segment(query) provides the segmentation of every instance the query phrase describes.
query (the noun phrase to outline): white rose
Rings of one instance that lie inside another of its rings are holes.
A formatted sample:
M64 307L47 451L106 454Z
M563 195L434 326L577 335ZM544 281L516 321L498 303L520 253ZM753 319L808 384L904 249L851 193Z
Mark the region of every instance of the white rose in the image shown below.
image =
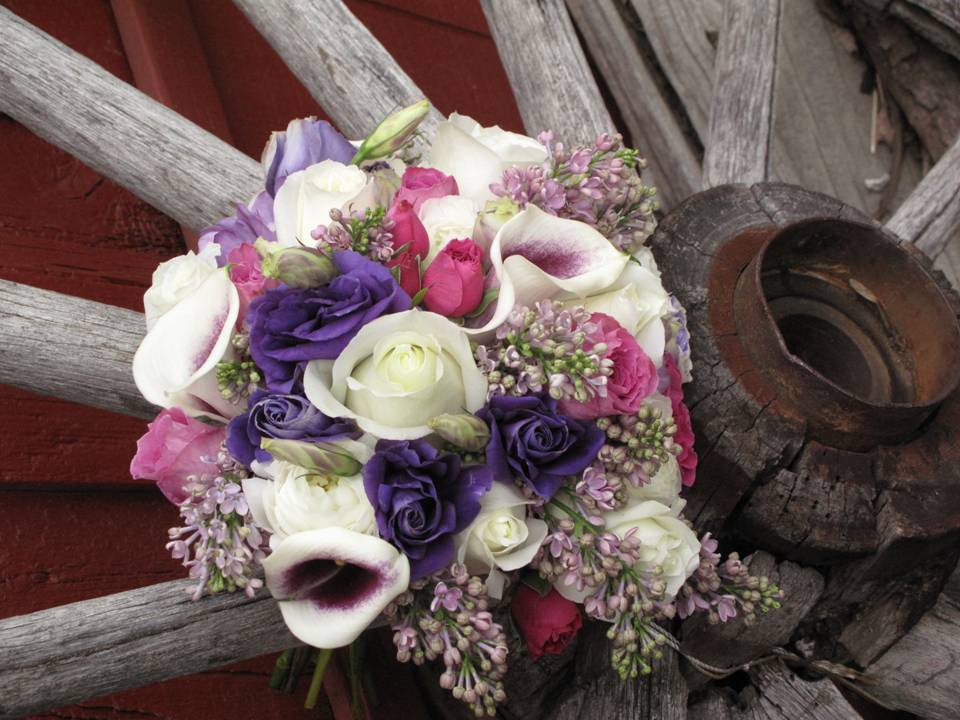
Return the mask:
M142 341L133 359L133 375L138 389L148 401L162 407L178 406L191 416L203 415L222 420L241 414L244 410L240 405L226 400L219 391L216 375L217 364L234 356L230 342L239 312L239 295L224 268L211 273L202 284L157 320Z
M144 295L144 306L146 323L148 332L161 316L194 291L217 269L216 259L220 253L220 246L212 242L197 254L192 251L162 263L157 267L152 276L152 285Z
M547 525L542 519L527 517L527 508L533 501L527 498L515 487L501 482L495 482L492 487L481 499L481 511L472 523L456 538L458 562L464 563L471 573L487 573L495 568L508 572L527 566L536 554L547 533Z
M255 520L271 533L271 547L294 533L330 527L341 527L358 533L375 534L377 529L373 508L365 493L361 476L335 478L317 476L307 469L284 461L272 462L267 471L273 479L254 477L243 480L243 488Z
M429 160L426 164L456 178L460 194L476 201L481 205L495 196L488 187L492 184L500 182L504 171L511 166L526 166L543 163L548 158L546 149L536 139L503 130L497 126L485 128L469 117L453 113L448 120L439 124L430 153Z
M379 438L390 439L415 439L432 433L426 423L433 417L448 413L474 412L484 405L487 388L486 380L476 365L468 339L461 328L440 315L416 310L382 316L365 325L350 342L335 361L321 360L309 362L304 379L304 388L309 401L329 417L353 417L363 430Z
M316 242L309 233L319 226L327 226L331 223L330 210L342 208L361 194L368 182L368 175L357 166L347 165L331 160L324 160L305 169L289 175L277 193L274 202L274 213L278 241L281 246L292 247L302 244L315 247Z
M678 518L681 505L676 503L672 508L654 500L646 500L605 514L606 529L623 538L632 530L635 536L641 543L639 550L640 560L636 566L637 571L648 572L660 570L660 577L666 585L666 596L674 597L686 580L699 566L700 542L691 528Z
M471 239L478 217L477 203L466 197L452 195L439 198L432 198L425 201L418 212L418 216L426 231L429 239L429 251L425 261L424 267L428 266L436 256L452 239Z

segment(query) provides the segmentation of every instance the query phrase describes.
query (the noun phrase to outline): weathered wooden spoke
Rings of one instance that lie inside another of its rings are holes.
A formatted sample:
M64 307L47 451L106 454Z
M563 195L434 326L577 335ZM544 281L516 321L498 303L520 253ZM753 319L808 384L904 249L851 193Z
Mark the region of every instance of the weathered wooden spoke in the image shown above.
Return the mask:
M234 212L236 202L246 202L262 185L262 172L254 160L119 79L6 9L0 7L0 109L43 138L60 147L188 227L200 229Z

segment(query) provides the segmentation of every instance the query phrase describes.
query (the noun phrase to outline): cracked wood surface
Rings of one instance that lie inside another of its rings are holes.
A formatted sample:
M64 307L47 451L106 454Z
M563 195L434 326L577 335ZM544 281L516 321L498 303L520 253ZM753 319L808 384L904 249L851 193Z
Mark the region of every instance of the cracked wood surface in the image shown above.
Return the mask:
M158 410L140 395L132 376L133 356L145 332L143 314L0 279L0 381L35 392L143 418L152 418Z
M540 0L536 2L517 2L513 0L480 0L511 84L527 133L534 136L545 130L553 130L557 139L568 146L580 143L590 144L602 133L613 133L616 129L589 68L563 0Z
M228 664L299 644L287 629L276 604L265 590L252 600L241 593L216 595L195 603L187 590L194 585L189 581L173 581L0 621L0 719L15 718L51 707L55 707Z
M200 229L234 212L235 202L247 200L262 187L262 174L257 162L158 103L6 9L0 7L0 109L48 141L59 146L188 227Z
M394 111L423 99L424 94L372 34L340 0L233 0L278 53L347 137L357 139L365 138L382 119ZM442 116L434 107L421 124L421 130L430 135Z
M723 23L717 53L714 84L704 162L704 188L732 182L753 183L768 179L774 91L781 0L728 0L724 7Z

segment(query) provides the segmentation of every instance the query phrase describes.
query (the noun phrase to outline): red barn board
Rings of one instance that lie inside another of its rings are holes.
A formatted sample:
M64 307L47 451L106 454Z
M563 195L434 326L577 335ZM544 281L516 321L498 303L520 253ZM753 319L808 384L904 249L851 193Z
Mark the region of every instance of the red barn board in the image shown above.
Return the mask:
M152 486L132 481L127 470L143 421L52 399L4 386L0 403L0 502L4 515L0 547L0 618L182 577L181 567L163 550L167 528L177 522L177 513ZM6 7L255 158L271 130L283 128L291 118L324 113L229 0L0 0ZM0 277L137 310L156 264L183 251L185 238L178 224L8 118L0 115ZM523 126L479 5L473 0L351 0L348 7L366 24L443 113L458 110L481 121L519 131ZM343 717L347 694L335 672L327 686L329 701L313 712L302 709L305 682L296 696L274 694L266 686L274 658L269 657L96 700L35 717L42 718L114 718L135 716L187 720ZM384 696L402 693L413 719L418 706L411 677L396 666L396 674ZM373 709L372 717L391 717L386 709Z

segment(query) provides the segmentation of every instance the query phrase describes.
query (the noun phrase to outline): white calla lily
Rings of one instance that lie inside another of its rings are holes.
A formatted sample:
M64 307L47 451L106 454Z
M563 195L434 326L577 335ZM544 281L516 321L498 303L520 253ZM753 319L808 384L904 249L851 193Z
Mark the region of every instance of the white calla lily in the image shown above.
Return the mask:
M195 290L158 318L139 346L133 360L133 374L138 389L147 400L161 407L179 406L190 416L204 415L222 420L241 414L243 408L226 400L219 391L216 376L216 365L232 353L230 341L238 316L240 304L237 290L229 278L225 268L211 274Z
M584 298L608 291L624 273L629 256L615 248L602 234L585 223L553 216L531 205L504 224L495 237L490 250L491 271L499 282L499 293L493 313L482 326L466 332L485 333L501 325L515 306L532 305L538 300Z
M536 140L527 136L503 130L497 126L483 127L470 117L452 113L447 120L439 124L430 152L430 157L426 164L456 178L460 195L473 199L481 205L494 197L488 186L500 182L504 171L513 165L523 167L544 162L547 158L547 149Z
M411 310L383 316L369 323L360 330L335 361L319 360L309 363L304 378L304 390L309 401L329 417L352 417L364 431L382 439L415 439L432 433L427 423L431 418L448 413L474 412L484 405L487 389L486 380L476 365L468 339L462 329L447 319L434 313Z
M392 600L407 589L409 582L409 560L393 546L377 537L337 527L328 527L294 534L285 538L263 562L267 587L278 602L284 620L291 632L304 643L319 648L336 648L349 645L372 623Z

